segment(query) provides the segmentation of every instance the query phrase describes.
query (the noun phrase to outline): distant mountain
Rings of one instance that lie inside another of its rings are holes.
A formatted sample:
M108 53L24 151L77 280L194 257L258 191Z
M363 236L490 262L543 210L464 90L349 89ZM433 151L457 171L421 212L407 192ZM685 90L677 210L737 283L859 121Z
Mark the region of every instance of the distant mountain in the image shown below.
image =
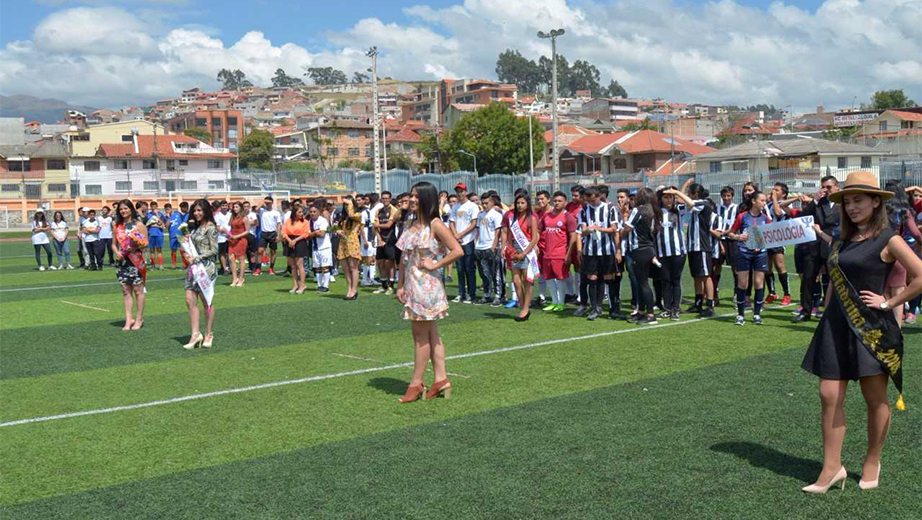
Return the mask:
M43 99L26 95L16 95L8 96L0 95L0 117L24 117L26 122L38 120L43 123L55 123L62 119L66 110L78 110L88 115L98 109L91 107L74 105L55 99Z

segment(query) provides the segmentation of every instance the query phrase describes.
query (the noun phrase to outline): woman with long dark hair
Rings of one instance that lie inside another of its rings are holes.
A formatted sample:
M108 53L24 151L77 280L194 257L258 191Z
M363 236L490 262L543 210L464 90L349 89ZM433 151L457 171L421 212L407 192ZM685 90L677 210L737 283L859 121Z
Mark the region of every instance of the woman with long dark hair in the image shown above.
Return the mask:
M43 209L37 209L33 215L31 240L35 252L35 256L39 271L45 271L45 267L41 263L41 251L43 248L47 256L48 268L51 270L55 270L52 260L52 251L47 233L50 229Z
M657 257L662 265L660 269L660 277L663 289L664 311L659 318L677 320L680 314L682 273L685 265L687 252L685 237L682 228L682 222L675 195L672 191L677 191L675 187L671 187L667 190L658 191L658 201L661 207L662 218L660 232L656 234L657 248Z
M50 225L53 243L58 263L58 269L74 269L71 264L69 242L68 238L69 232L69 226L61 211L55 211L53 217L53 221Z
M622 226L626 232L632 232L630 237L636 282L639 290L638 311L628 318L628 322L642 324L657 324L657 319L654 313L654 296L649 283L649 277L656 258L655 243L655 236L662 232L662 212L654 192L648 188L643 188L638 191L634 201L634 207L629 216Z
M885 201L893 196L892 192L880 190L876 176L871 172L860 171L849 174L843 189L828 196L830 200L840 205L841 216L840 235L833 243L827 266L831 281L830 302L821 318L801 366L820 378L819 389L822 410L823 468L816 482L802 490L809 493L824 493L839 481L843 486L848 476L840 458L846 430L844 404L849 380L858 380L867 406L868 447L858 488L871 489L878 487L881 454L891 419L887 390L888 376L893 378L897 391L902 391L903 337L892 310L922 292L922 262L889 225ZM885 296L888 276L898 261L914 278L904 291L889 298ZM900 394L896 404L901 409L905 407ZM824 240L832 239L828 235L820 234Z
M893 193L893 197L885 202L890 226L892 230L909 244L914 244L922 242L922 236L915 222L915 218L904 187L899 181L891 180L885 184L885 190ZM889 298L898 295L907 285L908 275L907 271L901 263L895 262L887 281L887 288L885 296ZM893 307L893 312L901 328L904 320L903 306Z
M510 265L513 277L513 282L519 303L520 311L515 320L520 322L529 320L531 297L534 281L538 274L537 258L535 249L539 240L538 220L532 209L531 201L527 193L520 193L515 197L513 208L503 223L504 242L507 250L505 254L511 261ZM531 270L531 281L527 278Z
M447 316L448 304L444 288L439 277L439 270L455 261L463 255L463 250L449 229L439 218L438 193L434 185L427 182L420 182L413 186L410 194L409 209L413 216L397 241L396 247L402 251L400 262L400 273L396 297L404 305L403 318L411 321L412 333L414 340L414 373L404 396L399 399L399 403L408 403L421 399L431 399L441 394L450 398L451 387L445 367L445 348L438 331L437 321ZM427 394L422 378L431 358L435 379Z
M306 289L305 280L306 274L304 266L304 258L310 255L310 223L305 217L303 208L299 203L292 207L290 218L285 221L283 233L288 246L288 254L292 271L291 275L293 284L290 293L302 294Z
M233 279L230 287L243 287L245 279L245 272L244 263L246 259L248 245L247 238L249 234L247 214L242 203L238 201L233 203L229 226L230 230L228 237L228 251L231 271Z
M211 205L204 199L198 199L191 205L188 222L191 235L187 238L195 246L196 256L191 258L183 251L190 266L184 283L186 300L189 313L191 329L191 339L183 348L192 350L198 346L209 348L213 346L213 326L215 315L214 300L209 304L199 284L193 275L194 265L199 265L204 268L213 285L217 277L216 261L219 254L219 249L217 241L218 233ZM206 333L203 337L200 330L200 318L197 300L201 301L205 311L206 323Z
M143 314L146 297L145 289L147 268L144 258L144 252L148 243L148 232L140 217L134 204L128 198L118 202L115 206L115 219L114 240L110 246L116 258L116 275L122 287L125 316L125 324L122 330L140 330L143 325ZM136 316L132 318L132 307L136 305Z
M362 212L356 201L357 197L353 194L344 200L337 224L339 229L336 233L339 238L337 257L341 264L342 270L347 282L347 292L344 300L356 300L358 296L359 270L359 262L361 258L361 243L360 234L362 230Z

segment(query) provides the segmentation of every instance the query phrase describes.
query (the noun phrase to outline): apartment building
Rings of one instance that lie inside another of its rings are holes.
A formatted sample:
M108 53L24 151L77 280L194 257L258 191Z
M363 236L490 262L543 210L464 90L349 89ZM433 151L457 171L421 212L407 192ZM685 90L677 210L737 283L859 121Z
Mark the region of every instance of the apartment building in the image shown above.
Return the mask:
M186 128L199 128L207 131L211 136L211 145L217 148L227 148L235 151L244 137L243 114L240 110L230 109L214 109L212 110L197 110L193 112L178 115L165 122L171 133L182 134Z
M595 98L582 105L582 116L585 117L606 121L632 120L640 118L640 110L638 106L638 100L622 98Z
M66 142L58 137L35 142L12 145L0 145L0 198L11 198L43 199L68 196L69 172L69 154Z

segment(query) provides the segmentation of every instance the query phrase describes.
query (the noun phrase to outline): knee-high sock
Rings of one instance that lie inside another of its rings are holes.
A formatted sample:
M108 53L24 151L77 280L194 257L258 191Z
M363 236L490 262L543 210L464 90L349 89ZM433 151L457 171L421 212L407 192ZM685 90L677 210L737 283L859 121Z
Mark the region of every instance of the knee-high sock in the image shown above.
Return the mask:
M567 289L566 284L563 280L556 280L557 284L557 304L560 305L566 304L565 303L567 293Z
M766 276L766 284L770 295L776 295L775 284L775 276L774 271Z
M755 289L755 296L753 304L753 311L755 315L760 315L762 307L764 302L765 294L765 289L763 288L761 289Z
M720 273L715 273L712 278L713 278L714 289L715 295L719 292L719 285L721 277Z
M544 297L546 296L547 288L547 283L548 281L542 276L540 276L538 280L539 289L538 294L539 297Z
M749 271L748 274L749 280L749 284L747 289L746 292L747 297L751 297L754 285L753 278L753 271Z
M736 289L736 301L738 313L739 316L744 316L745 310L746 290L738 287Z
M783 293L786 296L790 295L789 276L787 272L783 273L779 273L779 279L782 287Z
M608 289L608 297L611 310L620 310L620 277L613 277L613 278L605 281Z
M585 277L581 276L579 282L579 293L580 305L585 306L589 306L589 295L588 291L589 287L589 280Z
M566 293L567 295L571 295L575 294L574 289L574 283L573 276L568 276L565 280L565 287Z
M175 250L171 250L171 256L172 266L175 267L176 267L176 258L177 260L176 252Z
M518 301L518 296L516 292L515 284L513 283L511 283L511 290L512 300L514 301Z
M595 280L587 280L589 284L588 291L589 295L590 307L593 309L600 310L602 305L603 287L602 280L597 279Z

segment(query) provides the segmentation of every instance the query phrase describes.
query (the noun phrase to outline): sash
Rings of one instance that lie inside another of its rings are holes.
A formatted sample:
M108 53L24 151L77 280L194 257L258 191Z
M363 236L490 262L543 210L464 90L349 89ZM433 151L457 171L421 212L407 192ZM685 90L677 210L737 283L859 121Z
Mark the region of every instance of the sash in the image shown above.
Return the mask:
M858 292L845 276L838 263L838 254L843 241L839 240L834 243L828 262L829 273L837 296L850 329L872 356L874 356L891 377L899 394L896 406L899 410L905 410L905 404L902 395L902 374L903 340L901 332L898 327L889 324L881 318L877 311L872 310L861 300Z
M147 271L146 266L141 248L147 247L147 241L141 233L134 229L134 223L129 223L127 228L125 224L121 224L116 227L116 236L122 256L128 260L138 270L145 284Z
M523 251L526 250L530 242L519 225L517 219L513 216L511 219L510 229L517 246ZM537 256L533 248L526 256L528 263L526 271L526 279L529 283L533 283L539 271Z

